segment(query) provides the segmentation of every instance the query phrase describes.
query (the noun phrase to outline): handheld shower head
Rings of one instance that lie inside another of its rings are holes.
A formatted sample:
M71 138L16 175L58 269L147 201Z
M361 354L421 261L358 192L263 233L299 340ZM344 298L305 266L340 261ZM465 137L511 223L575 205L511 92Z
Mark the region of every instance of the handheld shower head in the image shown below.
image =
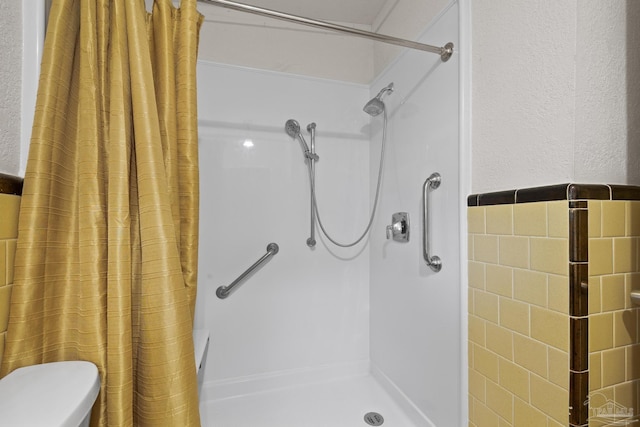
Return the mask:
M296 139L301 132L301 128L299 124L296 120L292 119L290 119L286 121L285 126L285 131L289 136Z
M290 137L299 139L300 144L306 158L310 158L318 161L318 156L311 152L303 136L302 135L300 126L298 122L293 119L288 119L285 124L285 131ZM315 132L315 123L313 123L308 126L308 129L312 128Z
M393 91L394 83L392 82L385 87L372 99L363 107L363 111L370 115L374 117L382 113L385 109L385 105L381 98L387 93L392 93Z

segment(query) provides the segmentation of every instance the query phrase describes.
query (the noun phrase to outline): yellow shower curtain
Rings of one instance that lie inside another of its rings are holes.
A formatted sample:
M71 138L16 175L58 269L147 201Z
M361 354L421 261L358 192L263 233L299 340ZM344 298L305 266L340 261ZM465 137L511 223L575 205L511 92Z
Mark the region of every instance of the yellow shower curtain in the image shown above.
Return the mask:
M151 14L146 12L144 0L53 0L49 19L31 144L23 190L10 316L0 376L22 366L61 360L89 360L98 366L103 384L92 414L92 426L200 426L192 335L196 288L198 232L198 168L195 69L201 16L196 9L196 0L182 0L179 10L168 0L156 0Z

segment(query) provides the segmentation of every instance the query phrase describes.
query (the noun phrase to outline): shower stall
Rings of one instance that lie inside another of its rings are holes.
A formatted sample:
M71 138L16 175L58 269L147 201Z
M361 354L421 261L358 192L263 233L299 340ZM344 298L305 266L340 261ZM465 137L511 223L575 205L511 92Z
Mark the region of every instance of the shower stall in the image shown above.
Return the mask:
M407 48L368 85L203 61L198 64L198 80L201 186L199 285L195 327L209 330L211 338L201 394L202 426L293 427L380 425L409 427L465 425L465 359L461 262L461 201L459 135L460 76L458 51L445 63L439 56ZM383 115L371 116L362 107L383 90L388 122L384 168L377 211L368 235L354 247L337 247L315 228L315 245L308 245L311 208L307 162L314 161L315 189L318 211L327 230L340 241L353 242L366 227L374 204L384 124ZM419 37L419 42L459 45L459 4L455 1L448 4ZM425 181L436 171L441 177L441 185L429 195L429 249L442 260L442 269L435 273L423 258ZM386 232L395 212L408 213L408 242L387 239ZM315 122L315 147L302 155L296 132L285 133L285 123L295 117L303 140L312 138L306 126ZM215 290L232 282L258 258L261 262L227 298L218 298ZM264 255L266 246L277 243L277 256ZM393 81L393 92L383 89Z

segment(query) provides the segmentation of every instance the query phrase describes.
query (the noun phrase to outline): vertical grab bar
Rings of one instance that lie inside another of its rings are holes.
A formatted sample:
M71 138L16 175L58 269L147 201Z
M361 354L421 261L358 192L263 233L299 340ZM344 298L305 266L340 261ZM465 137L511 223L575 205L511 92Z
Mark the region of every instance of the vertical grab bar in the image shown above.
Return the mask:
M312 122L307 127L307 131L310 132L311 136L310 150L311 156L308 157L311 179L315 182L315 161L318 159L313 157L315 153L315 137L316 123ZM315 223L316 221L315 216L316 212L315 208L314 197L312 193L310 196L310 236L307 240L306 243L309 248L316 246L315 231Z
M428 195L430 191L428 190L436 189L440 186L441 180L441 175L436 172L431 175L424 183L423 188L423 256L426 263L434 272L439 272L442 267L442 261L438 256L430 255L429 232L429 207L428 202L429 198Z
M221 286L217 288L216 292L217 298L224 299L230 295L235 287L238 285L257 268L262 264L269 258L274 255L278 253L280 247L275 243L269 243L266 249L267 253L264 255L244 272L235 280L231 284L227 286Z

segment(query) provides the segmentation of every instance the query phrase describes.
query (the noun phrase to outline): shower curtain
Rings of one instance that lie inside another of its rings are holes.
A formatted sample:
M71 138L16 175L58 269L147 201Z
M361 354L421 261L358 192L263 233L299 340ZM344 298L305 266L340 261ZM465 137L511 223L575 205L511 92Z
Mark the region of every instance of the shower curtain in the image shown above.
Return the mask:
M192 333L196 291L198 218L198 172L195 70L201 16L196 9L196 0L183 0L179 10L168 0L156 0L151 14L146 12L144 0L53 0L46 38L34 124L21 205L13 291L4 357L0 371L2 376L22 366L61 360L88 360L98 365L102 388L93 410L91 426L200 426Z

